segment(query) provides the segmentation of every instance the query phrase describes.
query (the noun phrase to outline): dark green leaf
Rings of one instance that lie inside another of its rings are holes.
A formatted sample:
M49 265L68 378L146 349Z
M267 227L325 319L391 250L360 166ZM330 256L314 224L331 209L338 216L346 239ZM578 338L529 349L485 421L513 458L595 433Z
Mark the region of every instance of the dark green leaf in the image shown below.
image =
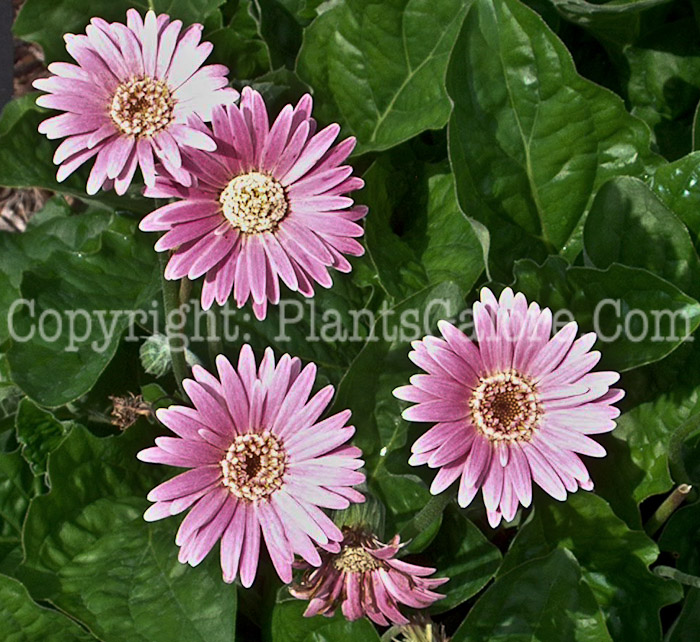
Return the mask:
M629 266L644 268L665 279L696 298L700 295L700 262L687 229L674 213L668 209L642 181L630 177L618 177L604 184L597 194L584 227L584 245L587 256L597 268L607 268L613 263L619 263Z
M236 588L223 583L217 555L211 553L200 567L193 569L179 563L174 539L177 524L174 519L148 525L141 516L147 505L145 496L160 471L135 459L136 450L146 445L146 436L130 430L120 436L100 439L76 426L48 462L52 492L33 501L28 514L24 531L26 558L20 574L35 599L48 599L60 609L83 622L104 642L170 642L181 639L211 642L233 642L235 638Z
M519 642L612 642L599 608L588 586L581 578L581 572L575 559L565 551L555 550L547 556L524 563L498 579L477 602L453 638L453 642L501 641Z
M72 175L61 184L56 181L57 168L52 160L57 143L50 141L38 132L39 123L50 116L52 112L35 106L36 94L32 93L8 103L4 109L0 121L0 185L11 187L37 187L60 193L70 194L101 206L143 213L150 207L150 201L132 193L119 197L113 192L101 192L93 197L88 197L85 193L86 178L84 170ZM51 2L51 6L64 7L65 3Z
M700 504L696 502L691 505L682 507L673 514L666 525L659 540L660 549L671 554L675 560L675 564L680 571L696 575L700 574Z
M449 577L449 581L437 591L447 596L430 607L432 613L440 613L452 609L478 593L495 574L500 565L502 558L499 549L489 542L475 525L465 517L462 511L453 506L447 508L444 513L442 526L438 535L427 550L431 564L438 568L436 576Z
M649 149L649 132L645 124L628 114L620 98L578 75L566 48L533 11L514 0L477 0L468 14L452 56L446 80L454 108L449 127L450 158L456 179L459 201L465 213L488 225L494 240L500 232L496 217L514 224L531 236L572 258L580 251L581 223L599 186L615 175L641 175L659 162Z
M37 217L36 225L19 237L7 239L9 244L15 243L17 252L28 254L28 248L36 248L37 255L23 271L20 290L23 298L35 304L18 304L11 317L15 334L8 356L14 382L30 397L42 406L55 407L74 400L89 390L114 355L122 333L129 323L129 313L152 301L160 285L154 253L146 236L135 231L135 222L125 218L95 211L72 217L65 212L63 216L50 218L48 229L55 238L45 243L46 227L41 216Z
M589 2L585 0L549 0L556 8L562 17L571 22L588 29L599 38L617 43L626 43L634 41L640 31L640 13L670 2L670 0L621 0L597 2Z
M688 592L680 615L674 624L667 642L695 642L697 638L698 630L700 630L700 589L695 588L691 588Z
M21 403L15 420L16 426L17 438L22 447L22 455L30 465L35 475L43 475L46 471L47 456L58 447L66 435L70 425L65 422L60 422L49 412L40 408L29 399L24 398Z
M74 622L59 612L41 607L32 600L25 587L18 581L5 575L0 575L0 618L4 642L63 642L82 642L97 641L94 637L82 629Z
M515 280L514 288L541 305L551 307L553 311L564 310L557 319L561 323L575 319L583 331L597 331L602 355L602 365L620 371L628 370L663 358L679 346L700 325L700 303L684 294L674 286L646 270L614 264L604 271L585 267L569 267L560 259L551 258L540 267L530 260L519 261L514 268Z
M443 80L449 55L469 3L456 0L447 0L437 3L426 0L393 0L382 2L371 0L352 0L334 6L320 15L306 30L297 65L300 76L313 87L316 93L317 112L321 122L340 121L358 140L357 153L386 149L406 140L427 129L438 129L444 126L451 111Z
M331 619L320 615L312 618L304 618L303 613L307 606L307 602L288 597L275 604L272 614L271 633L271 642L379 642L379 638L373 625L365 618L352 622L346 621L340 610Z
M525 562L561 547L571 551L579 562L583 578L590 586L603 612L613 640L659 641L661 632L658 612L662 606L678 601L682 595L680 586L674 582L663 580L649 571L648 566L656 560L659 553L655 543L641 531L630 530L603 499L591 493L577 492L567 498L566 502L536 501L537 511L531 520L520 530L505 560L499 575ZM613 468L615 462L607 461Z
M154 8L156 12L169 14L172 19L181 19L186 25L197 22L201 23L226 0L133 0L127 5L111 0L72 0L68 2L53 2L49 0L27 0L24 4L12 29L18 38L40 44L45 54L47 62L67 59L63 38L64 33L82 33L92 17L98 16L110 21L126 22L126 10L131 7L138 9L142 16L150 8Z

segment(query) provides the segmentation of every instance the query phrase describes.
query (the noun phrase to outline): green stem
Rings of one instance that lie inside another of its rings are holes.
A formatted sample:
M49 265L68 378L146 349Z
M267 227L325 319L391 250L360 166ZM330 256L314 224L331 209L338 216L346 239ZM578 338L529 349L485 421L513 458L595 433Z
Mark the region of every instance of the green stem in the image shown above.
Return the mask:
M643 528L648 535L652 536L657 532L670 517L675 510L683 503L693 487L687 484L681 484L666 498L649 519Z
M211 366L213 367L217 356L223 353L223 343L221 338L223 329L220 320L220 308L216 305L211 309L212 314L207 315L207 326L208 330L207 335L209 357Z
M658 566L653 569L655 574L661 577L675 580L682 584L700 589L700 577L684 573L672 567L666 566Z
M425 530L440 516L448 505L454 498L455 492L449 490L440 494L432 496L428 502L413 518L402 530L400 534L402 541L406 541L412 539Z
M182 386L182 381L187 375L187 367L184 346L178 346L175 338L170 331L169 322L171 313L180 307L180 288L177 281L172 281L165 279L164 273L169 257L168 253L159 253L161 268L162 287L164 308L166 325L165 326L169 344L171 360L174 375L180 392L184 394L184 390Z

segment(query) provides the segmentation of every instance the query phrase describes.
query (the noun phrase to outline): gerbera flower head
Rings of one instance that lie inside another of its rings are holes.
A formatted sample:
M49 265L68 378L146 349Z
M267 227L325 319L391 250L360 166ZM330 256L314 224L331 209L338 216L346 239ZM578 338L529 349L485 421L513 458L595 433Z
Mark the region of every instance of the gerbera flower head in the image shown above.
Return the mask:
M430 490L437 495L459 479L458 503L465 508L481 488L490 524L494 527L503 519L512 520L519 504L530 506L532 495L532 480L558 501L580 488L590 490L594 486L579 454L601 458L607 451L587 435L612 431L620 411L613 405L624 396L624 391L610 387L620 378L618 372L591 372L602 355L591 349L597 337L593 332L576 339L578 327L573 321L552 335L552 313L506 288L497 301L491 291L483 287L480 300L473 307L477 346L449 322L438 323L443 339L430 336L414 343L409 358L427 373L413 376L410 384L393 391L398 398L418 404L403 411L406 420L436 424L414 443L409 463L439 469Z
M184 188L165 176L158 178L154 187L147 188L146 196L180 199L154 211L143 219L140 226L143 231L166 231L154 247L159 251L174 250L164 275L169 279L205 277L202 292L202 307L207 310L215 300L222 306L232 293L240 308L251 298L257 319L265 319L268 302L275 304L280 300L280 278L290 289L310 298L314 292L314 282L329 288L332 282L328 267L349 273L351 266L344 255L360 256L364 248L355 238L363 235L363 229L357 222L367 214L366 206L355 206L347 194L364 186L362 179L352 176L352 167L342 164L354 148L355 138L348 138L333 147L340 128L335 123L316 133L316 123L311 117L312 99L306 94L297 104L284 107L271 126L262 96L251 88L244 88L240 106L217 107L213 111L213 132L218 150L211 155L188 149L183 165L196 179L190 188Z
M315 544L336 551L343 534L320 508L345 509L353 502L364 502L364 497L351 487L364 481L360 449L347 444L355 429L345 425L351 413L347 410L318 421L333 396L333 387L328 385L309 399L317 368L311 363L302 370L299 359L284 355L276 365L272 351L268 348L258 368L250 346L242 347L236 369L222 354L216 358L218 378L197 365L193 369L194 378L182 384L195 407L174 406L156 411L158 418L177 436L156 438L156 445L137 454L142 461L190 469L153 489L147 498L155 503L143 515L150 522L191 509L181 524L176 537L180 561L196 567L219 540L223 579L231 583L239 575L243 586L250 587L257 572L261 534L277 573L285 583L292 580L292 564L295 552L312 565L322 564Z
M290 593L300 599L309 600L309 604L304 614L307 618L319 614L331 617L339 606L344 616L351 621L366 615L375 623L382 626L408 624L409 620L399 609L399 604L418 609L426 608L444 596L431 590L447 582L449 578L429 578L436 570L408 563L396 558L402 545L397 534L388 545L380 542L363 528L344 527L340 552L321 551L323 562L318 569L303 563L296 564L305 571L301 582L290 587Z
M84 35L65 34L66 48L78 65L60 62L49 64L53 77L34 80L33 87L50 93L38 97L36 104L66 112L41 122L38 130L50 139L65 138L54 154L54 162L59 165L57 180L61 182L86 161L96 156L87 184L87 194L95 194L101 187L110 188L113 184L117 193L124 194L139 166L146 184L154 185L156 158L175 179L186 185L191 183L190 175L182 169L181 147L189 146L208 151L215 150L215 143L205 131L191 126L189 120L194 113L208 121L213 106L235 102L239 92L226 87L228 70L224 65L201 66L214 47L208 42L201 42L202 24L195 24L183 30L181 21L148 11L144 20L135 9L128 9L126 25L93 18Z

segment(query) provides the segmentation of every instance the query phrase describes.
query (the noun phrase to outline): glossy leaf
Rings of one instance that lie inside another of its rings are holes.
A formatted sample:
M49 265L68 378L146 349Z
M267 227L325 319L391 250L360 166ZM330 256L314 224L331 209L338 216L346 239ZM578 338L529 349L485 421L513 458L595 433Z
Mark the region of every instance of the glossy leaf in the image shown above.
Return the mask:
M0 574L0 616L2 623L4 642L43 642L47 640L54 642L87 642L97 640L72 620L55 610L51 610L40 606L33 601L23 585L13 578Z
M438 590L447 596L430 607L432 613L441 613L450 610L477 594L490 580L499 568L502 558L499 549L487 540L478 528L465 517L462 510L452 505L444 513L440 532L426 552L430 561L438 570L437 575L450 578L448 582Z
M186 24L203 21L226 0L133 0L128 6L112 0L73 0L69 2L53 2L49 0L26 0L13 28L16 37L39 44L42 48L48 62L68 59L63 40L63 33L83 33L91 17L98 16L110 21L126 22L126 10L131 6L139 10L142 15L151 7L158 13L167 13L174 19L180 19Z
M287 596L276 603L272 612L271 627L271 642L356 642L360 640L364 642L379 642L379 638L373 625L365 618L349 623L339 611L331 618L318 615L312 618L304 618L303 613L309 603Z
M144 496L154 484L155 469L136 460L135 452L145 444L147 436L129 430L121 436L99 439L77 426L49 460L49 473L52 485L52 493L34 500L28 514L24 534L26 558L20 574L35 599L47 599L65 612L83 622L104 642L157 642L185 638L205 642L234 642L235 634L236 588L223 583L217 554L211 554L199 568L193 569L179 563L174 538L177 524L175 519L148 525L141 516L148 503Z
M557 548L571 551L580 564L583 578L590 587L605 616L607 626L613 640L632 639L643 641L659 640L661 631L658 612L661 607L681 599L682 593L678 584L660 578L649 571L648 566L656 560L658 553L657 545L642 532L630 530L614 513L604 500L591 493L578 491L561 504L546 498L536 502L536 512L532 519L520 530L509 551L499 575L516 568L525 561L535 559ZM614 462L607 461L613 468L610 473L614 476Z
M602 356L601 366L623 371L661 359L678 347L700 324L700 304L666 281L646 270L613 264L606 270L581 267L568 267L562 260L552 258L540 267L530 260L519 261L514 269L515 283L513 287L541 305L551 307L553 311L563 310L557 320L562 324L575 318L583 331L596 331Z
M614 263L643 268L665 279L696 298L700 293L700 262L687 229L676 215L663 204L644 183L637 179L628 177L619 177L608 182L599 190L593 203L584 228L584 243L586 254L594 266L604 269Z
M321 14L305 31L297 66L300 76L313 87L316 93L319 119L324 122L339 121L358 139L357 153L387 149L404 141L427 129L438 129L444 126L451 111L443 80L449 56L468 5L457 0L448 0L438 3L427 0L392 0L385 2L370 0L351 0L335 6Z
M3 310L4 315L11 314L14 335L8 358L14 382L29 396L41 405L51 407L62 405L77 398L89 390L114 355L122 333L129 323L129 313L153 301L160 285L155 257L145 236L135 231L135 223L128 219L97 212L72 217L65 210L61 216L52 216L45 227L39 214L35 225L18 239L7 240L11 246L15 242L18 254L37 247L38 259L28 261L21 275L21 301L11 310ZM47 244L43 238L48 233L55 237Z
M612 642L599 608L588 586L581 578L581 572L575 559L564 550L554 550L549 555L524 563L499 578L477 602L453 637L453 642L474 642L482 640L506 640L510 642Z
M456 180L460 204L466 214L488 224L493 237L497 235L497 217L514 224L549 247L574 258L580 248L580 226L597 188L614 175L640 175L659 162L649 150L649 131L641 121L629 115L619 97L579 76L565 47L534 12L515 0L476 0L466 19L451 59L446 82L454 107L449 126L450 157Z
M50 413L40 408L29 399L22 399L15 419L16 425L17 438L22 447L22 455L29 463L35 475L46 473L46 463L49 454L58 447L65 437L71 425L66 422L60 422Z

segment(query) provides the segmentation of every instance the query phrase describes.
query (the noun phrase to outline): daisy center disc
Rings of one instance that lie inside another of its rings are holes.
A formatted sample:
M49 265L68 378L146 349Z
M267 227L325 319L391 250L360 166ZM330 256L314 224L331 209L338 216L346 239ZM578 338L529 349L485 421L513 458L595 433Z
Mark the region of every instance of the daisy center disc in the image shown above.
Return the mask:
M482 377L469 402L473 423L480 432L492 441L516 441L529 440L537 427L541 413L541 407L536 387L525 377L513 371L508 371L488 377Z
M133 79L118 86L113 97L110 110L110 115L113 121L123 134L140 138L153 136L169 125L173 118L174 103L169 89L163 81L146 77L138 79Z
M271 177L258 172L251 172L234 177L221 193L219 199L223 210L223 214L233 227L247 234L253 234L274 231L289 209L284 189L281 184Z
M335 568L343 572L353 572L358 573L369 572L377 569L381 566L380 562L361 546L346 546L338 555L334 561Z
M286 452L281 443L267 431L260 433L249 433L237 436L227 451L225 458L220 461L223 476L222 483L234 495L240 499L252 501L264 499L282 487L287 458Z

